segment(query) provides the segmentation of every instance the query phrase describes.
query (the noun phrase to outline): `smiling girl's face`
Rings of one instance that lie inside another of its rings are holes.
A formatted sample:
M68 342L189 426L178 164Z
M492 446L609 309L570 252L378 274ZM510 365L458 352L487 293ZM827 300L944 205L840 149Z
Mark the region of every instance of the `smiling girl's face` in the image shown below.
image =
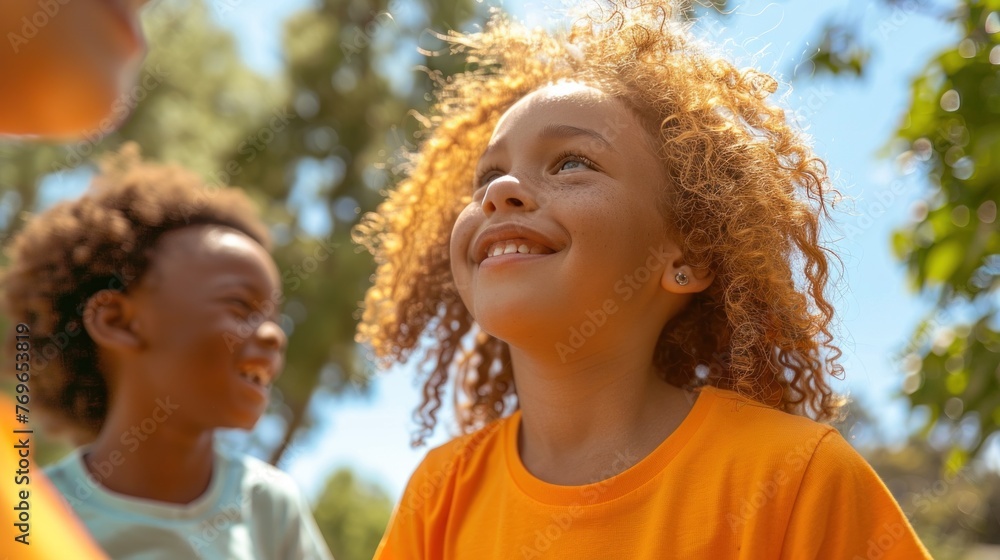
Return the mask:
M589 321L599 327L588 339L594 349L613 342L613 325L650 323L657 333L677 302L668 292L684 293L686 288L663 280L679 251L668 238L658 203L666 182L661 163L653 153L649 137L630 108L599 90L581 83L565 83L541 88L519 100L501 118L478 165L471 203L462 211L454 227L451 242L452 272L462 299L479 325L488 333L517 347L554 350L554 344L567 341L573 328ZM602 313L607 322L596 325Z

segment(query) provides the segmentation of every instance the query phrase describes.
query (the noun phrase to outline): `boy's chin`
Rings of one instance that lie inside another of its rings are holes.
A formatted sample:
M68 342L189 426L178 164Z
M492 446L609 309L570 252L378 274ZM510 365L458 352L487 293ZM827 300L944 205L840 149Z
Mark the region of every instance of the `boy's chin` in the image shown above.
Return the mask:
M265 413L263 411L257 415L252 414L242 415L235 417L229 418L224 421L219 423L216 427L218 429L229 429L249 431L253 430Z
M241 423L232 427L232 428L242 430L250 431L254 429L258 422L259 418L253 421Z

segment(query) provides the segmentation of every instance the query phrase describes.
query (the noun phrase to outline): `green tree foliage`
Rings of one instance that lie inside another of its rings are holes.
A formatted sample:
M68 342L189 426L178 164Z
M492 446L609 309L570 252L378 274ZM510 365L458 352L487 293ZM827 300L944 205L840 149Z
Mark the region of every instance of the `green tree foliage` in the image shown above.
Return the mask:
M930 192L921 218L893 233L894 253L906 263L914 288L937 297L937 313L922 326L942 326L948 336L928 341L920 328L910 345L912 369L906 387L913 405L924 405L931 411L927 427L939 421L948 424L969 423L977 429L977 437L955 453L976 453L987 436L1000 429L1000 337L995 320L1000 282L1000 233L997 221L997 200L1000 190L1000 0L965 2L958 21L965 35L959 44L936 56L914 82L911 107L896 134L911 147L903 156L926 176ZM951 318L961 314L963 321Z
M393 506L391 498L377 486L359 479L348 469L338 469L329 479L316 505L314 514L317 523L336 560L371 560L388 523Z
M221 17L245 7L230 0L161 0L148 8L145 19L150 48L137 87L116 106L115 117L132 114L116 132L112 124L87 133L85 141L62 145L0 141L0 242L5 242L30 213L62 196L70 195L93 170L93 159L127 140L136 140L150 159L180 163L204 175L211 183L239 184L262 205L276 240L275 258L283 275L286 327L292 331L285 373L278 382L272 414L283 430L278 441L256 442L275 464L294 438L304 435L312 425L306 408L316 390L337 393L353 388L364 391L369 373L353 341L357 307L374 266L369 256L354 249L348 232L360 214L375 209L384 188L396 179L396 150L419 141L413 135L432 77L457 70L455 58L426 56L443 45L432 33L465 28L485 19L485 7L471 0L426 0L421 2L324 0L315 3L285 23L284 67L277 77L262 76L247 67L239 56L234 38L212 20L211 9Z
M891 27L913 15L946 18L962 30L959 42L930 59L912 84L911 101L888 145L904 144L907 148L898 158L904 173L919 173L926 181L927 189L914 221L895 230L891 240L894 253L906 266L912 289L934 301L934 311L918 325L899 358L907 375L902 389L913 405L928 409L923 435L941 425L954 432L951 460L955 469L977 453L990 435L1000 430L1000 332L995 321L1000 283L1000 233L997 220L997 203L1000 187L1000 0L961 0L952 12L928 1L901 2L884 0L885 17L879 25ZM826 27L820 35L820 50L811 57L816 71L861 76L872 47L858 37L857 22Z
M288 421L284 438L270 453L275 462L302 428L310 425L305 413L311 395L318 389L339 392L352 385L363 388L368 377L353 339L358 307L374 268L369 255L358 252L350 239L350 229L363 213L373 210L398 172L398 149L413 148L420 111L425 109L432 76L446 75L458 69L455 58L425 55L442 48L434 33L463 28L486 18L481 5L467 0L414 3L326 0L287 22L285 44L288 96L278 112L293 116L287 125L267 135L273 117L267 114L246 128L247 136L269 141L263 150L234 147L227 158L243 170L239 180L259 187L273 202L271 219L288 225L289 243L275 253L280 267L291 281L285 285L289 308L299 312L289 350L294 372L282 386ZM331 248L323 260L309 258L323 247Z

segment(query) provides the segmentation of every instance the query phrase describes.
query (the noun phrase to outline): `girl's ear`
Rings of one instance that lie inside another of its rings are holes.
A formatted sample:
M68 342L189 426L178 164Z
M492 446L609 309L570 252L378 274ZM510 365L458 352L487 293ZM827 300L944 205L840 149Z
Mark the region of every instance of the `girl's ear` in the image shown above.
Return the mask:
M126 294L115 290L105 289L96 293L87 300L83 315L83 325L92 340L100 347L108 347L122 350L135 349L141 347L141 338L136 330L135 313L136 309L133 301Z
M664 259L665 265L661 279L661 285L666 291L676 294L692 294L701 292L711 286L715 276L714 272L706 268L694 268L685 263L680 246L671 241L666 241L662 255Z

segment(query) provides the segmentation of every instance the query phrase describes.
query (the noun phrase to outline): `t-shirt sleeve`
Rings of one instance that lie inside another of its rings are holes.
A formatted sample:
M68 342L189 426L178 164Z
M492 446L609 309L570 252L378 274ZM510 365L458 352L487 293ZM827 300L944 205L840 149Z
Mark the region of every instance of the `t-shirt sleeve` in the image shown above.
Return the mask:
M855 449L835 430L831 429L819 442L804 472L799 491L792 509L781 558L791 560L833 560L877 558L881 560L932 560L896 501L873 469Z
M43 475L39 466L32 461L27 469L20 469L21 457L18 452L18 445L26 441L12 430L20 429L18 425L4 421L0 425L0 465L11 467L10 476L5 475L0 482L0 524L4 529L3 539L8 539L0 548L5 552L16 552L16 558L27 560L42 560L56 558L71 558L83 560L107 560L108 556L101 550L85 527L60 493L59 489ZM55 473L58 481L66 477L62 468L49 467L45 474ZM9 402L4 396L0 394L0 406L6 410ZM20 517L22 512L29 517L27 522ZM14 470L21 470L23 474L17 475Z
M390 518L387 528L377 549L373 560L419 559L424 558L425 550L425 521L423 515L422 501L430 497L421 498L419 490L425 479L426 463L426 458L410 478L401 498L395 507Z
M334 560L315 521L308 503L296 486L290 492L290 499L294 502L288 510L291 518L286 521L287 532L285 536L282 556L282 560Z
M454 489L454 475L463 449L461 442L454 440L448 444L431 450L412 475L399 502L394 509L387 528L376 552L374 560L434 560L444 557L445 528L447 519L453 515L451 501Z
M258 553L264 557L285 560L332 560L332 556L315 521L308 503L295 481L286 473L268 464L244 457L247 471L243 493L252 496L250 517L255 520L252 528L258 541L267 544L265 550Z

